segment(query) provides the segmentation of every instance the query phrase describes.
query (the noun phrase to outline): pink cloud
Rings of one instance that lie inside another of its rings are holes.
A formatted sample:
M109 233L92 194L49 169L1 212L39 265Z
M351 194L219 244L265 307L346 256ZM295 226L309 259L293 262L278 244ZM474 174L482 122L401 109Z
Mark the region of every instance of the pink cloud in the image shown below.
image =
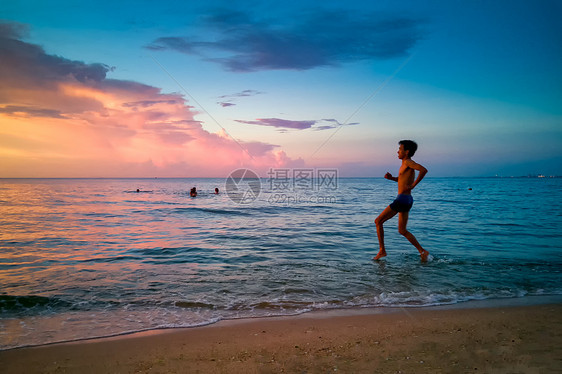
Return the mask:
M21 40L22 25L2 24L0 28L0 48L3 56L0 72L0 116L2 123L0 130L0 156L4 161L0 167L0 176L42 177L155 176L225 176L234 169L243 166L259 171L272 167L297 165L302 164L302 160L292 160L275 145L258 142L238 142L223 133L209 133L196 118L197 114L181 95L162 93L159 88L136 82L108 79L107 74L112 68L103 64L87 64L48 54L40 47Z

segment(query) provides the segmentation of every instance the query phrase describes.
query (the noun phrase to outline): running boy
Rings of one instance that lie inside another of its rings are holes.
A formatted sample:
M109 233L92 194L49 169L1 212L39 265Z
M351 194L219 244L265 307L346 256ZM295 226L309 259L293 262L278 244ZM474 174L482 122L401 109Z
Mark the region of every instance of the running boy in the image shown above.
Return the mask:
M378 253L372 260L378 260L387 255L385 249L383 223L395 216L398 212L399 216L398 225L399 233L408 239L418 250L423 262L427 261L429 254L419 243L413 234L407 230L408 215L413 203L411 192L425 176L427 172L426 168L411 159L417 149L417 145L414 141L408 140L403 140L399 141L398 157L402 162L399 172L398 177L393 177L390 173L386 173L384 178L398 182L398 196L390 205L385 208L375 220L379 244L380 248ZM417 178L415 178L415 170L419 172Z

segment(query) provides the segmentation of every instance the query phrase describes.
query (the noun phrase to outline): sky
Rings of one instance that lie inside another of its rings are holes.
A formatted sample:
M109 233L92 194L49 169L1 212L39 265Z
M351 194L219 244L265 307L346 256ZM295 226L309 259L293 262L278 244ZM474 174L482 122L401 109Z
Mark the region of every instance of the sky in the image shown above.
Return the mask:
M428 176L491 176L562 175L562 33L560 1L322 1L127 1L11 1L0 4L0 177L224 177L237 168L249 168L264 177L270 169L337 168L340 176L381 177L388 171L396 173L400 164L396 153L399 139L413 139L420 145L413 159L430 170Z

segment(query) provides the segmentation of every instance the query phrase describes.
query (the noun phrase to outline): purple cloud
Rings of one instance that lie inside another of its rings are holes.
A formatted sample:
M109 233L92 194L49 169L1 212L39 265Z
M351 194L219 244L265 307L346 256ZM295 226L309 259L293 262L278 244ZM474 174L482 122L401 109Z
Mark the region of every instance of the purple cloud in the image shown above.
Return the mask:
M279 128L279 132L285 132L289 129L298 130L312 129L317 131L331 129L341 126L357 125L358 123L343 124L334 119L310 120L303 120L297 121L274 118L263 118L265 119L247 120L236 120L237 122L247 124Z
M237 122L256 125L288 129L296 129L301 130L311 128L317 121L297 121L287 120L275 118L266 118L264 119L258 119L254 121L237 120Z
M280 146L271 144L259 142L242 142L241 144L247 149L249 153L253 155L255 157L261 157L271 151Z

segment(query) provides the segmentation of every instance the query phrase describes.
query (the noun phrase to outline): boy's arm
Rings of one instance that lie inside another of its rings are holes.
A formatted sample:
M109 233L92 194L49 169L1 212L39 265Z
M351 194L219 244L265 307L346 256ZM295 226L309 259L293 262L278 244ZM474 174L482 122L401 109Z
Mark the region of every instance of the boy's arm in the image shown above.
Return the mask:
M407 166L413 169L419 171L418 176L414 182L411 187L411 189L415 188L419 183L424 178L428 171L425 167L421 165L410 159L406 163Z
M387 172L384 177L386 179L391 180L397 182L398 180L398 178L397 177L393 177L389 172Z

